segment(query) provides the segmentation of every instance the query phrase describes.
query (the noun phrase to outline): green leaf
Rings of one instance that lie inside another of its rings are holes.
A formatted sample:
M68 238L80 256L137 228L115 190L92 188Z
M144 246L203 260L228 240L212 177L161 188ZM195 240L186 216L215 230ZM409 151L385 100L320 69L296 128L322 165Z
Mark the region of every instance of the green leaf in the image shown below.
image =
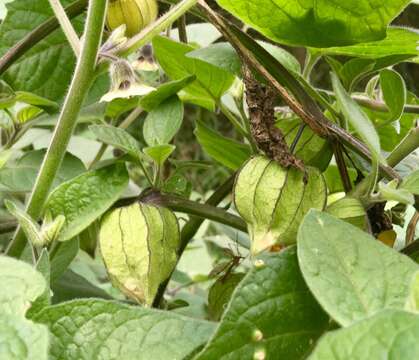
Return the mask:
M4 203L8 211L17 219L19 224L22 228L29 241L36 246L41 246L45 245L44 241L42 236L40 227L37 222L32 219L24 210L18 207L15 203L11 201L6 199Z
M52 284L52 288L53 296L52 300L54 304L61 303L65 301L86 298L99 298L109 300L113 299L109 294L100 288L97 287L81 276L69 269L64 272L60 278Z
M199 59L225 70L226 71L237 76L241 77L242 73L242 65L238 54L230 43L216 43L204 48L195 50L187 54L188 57ZM258 41L258 44L271 54L271 55L287 69L292 72L299 73L301 72L301 66L296 58L284 49L266 42Z
M339 76L342 80L344 86L350 93L354 86L357 82L361 78L374 69L376 62L371 59L356 58L348 61L340 68L339 72Z
M85 173L73 179L62 184L53 191L49 197L45 208L49 210L54 218L60 215L64 215L66 219L66 223L60 234L59 240L64 241L68 240L80 233L105 212L119 197L125 189L128 183L128 174L124 164L118 163L107 167Z
M237 170L251 155L251 150L249 146L229 138L223 136L210 128L201 121L197 121L196 125L195 134L200 144L208 155L225 166L233 170Z
M392 309L403 308L409 293L409 282L415 272L419 269L417 264L404 255L398 253L356 227L335 218L330 215L312 210L306 217L301 226L298 235L298 255L301 270L309 288L322 306L339 324L346 326L385 309Z
M97 138L97 139L106 144L110 145L123 151L127 153L136 159L141 159L141 146L137 140L125 130L123 129L108 125L93 125L89 127L89 128Z
M36 178L45 154L45 150L37 150L28 152L24 155L12 166L3 167L0 171L0 184L6 187L7 190L13 192L27 192L31 191L35 183ZM76 157L67 152L60 169L54 181L54 187L84 172L85 168L84 164Z
M29 92L23 91L16 91L16 95L15 100L18 102L20 102L35 106L44 110L47 112L53 112L58 110L59 109L59 105L57 103L46 98Z
M400 74L392 70L388 69L385 69L380 72L380 80L381 88L384 100L390 111L390 120L395 121L399 120L403 114L404 108L407 98L407 92L406 85L403 79Z
M39 115L43 112L40 108L33 106L28 106L19 110L16 115L16 118L19 124L23 124L33 119Z
M160 86L155 90L140 99L139 104L140 107L149 112L166 100L174 95L175 95L185 87L191 83L197 78L194 74L190 76L186 76L185 78L166 83Z
M344 4L327 1L320 2L313 0L308 0L302 3L298 0L280 1L260 0L256 2L252 0L218 0L219 5L229 11L243 21L274 41L285 44L318 47L341 46L370 41L385 39L387 26L408 4L410 0L394 0L390 2L386 0L347 0Z
M234 274L229 274L226 278L222 277L216 280L209 290L208 295L208 312L211 320L215 321L219 321L227 306L235 289L245 275L244 273L232 273Z
M371 360L394 359L415 359L419 358L419 343L417 340L419 336L419 316L409 313L401 311L385 311L373 317L359 322L347 328L331 332L322 337L313 353L308 359L311 360L320 360L367 359Z
M52 285L60 278L77 255L79 251L79 241L78 236L72 239L58 244L54 251L52 255L51 266L51 270L50 281Z
M151 111L148 114L145 120L143 130L144 139L149 146L168 144L178 132L182 124L184 113L184 108L183 104L179 99L177 95L174 95L161 103Z
M419 170L416 170L408 175L403 181L401 185L401 188L406 190L415 195L419 195Z
M343 87L337 76L333 73L331 73L333 86L339 107L346 119L350 123L361 138L367 145L375 158L380 161L383 161L381 154L380 141L377 133L373 125L367 116L350 96Z
M38 312L47 306L51 305L51 297L50 280L51 270L48 250L45 248L43 248L36 265L36 270L43 275L46 285L44 292L38 297L27 312L26 317L30 319Z
M191 353L204 344L214 329L214 325L208 322L184 317L171 313L120 304L119 303L100 300L78 300L49 307L41 312L36 320L49 326L51 334L51 346L50 359L78 360L83 359L95 360L118 359L162 359L180 360L184 359Z
M166 145L158 145L144 148L144 153L152 159L158 166L162 166L174 151L176 148L176 146L168 144L164 144Z
M32 322L14 315L6 314L0 314L0 350L1 358L5 360L34 360L48 360L48 353L49 337L47 326L32 323Z
M193 83L184 88L185 94L180 98L206 108L213 111L217 102L221 97L231 86L234 80L234 76L227 72L203 61L187 57L186 54L195 49L185 44L176 42L167 38L158 36L153 39L153 47L157 58L162 68L170 78L176 80L185 78L186 76L195 75L196 79Z
M29 307L31 302L35 301L40 295L42 295L46 287L46 282L43 276L30 265L22 261L20 261L4 256L0 256L0 282L2 285L2 290L0 293L0 313L14 315L23 317Z
M379 183L379 194L382 199L390 201L396 201L400 203L408 205L412 205L416 202L413 194L407 190L402 188L397 188L397 182L395 181L387 184L383 183Z
M256 260L256 264L236 289L217 330L201 354L197 356L196 360L213 359L221 360L226 359L304 359L316 340L327 329L329 319L317 303L306 286L298 267L296 248L292 246L278 254L267 254ZM264 357L256 357L258 353L265 353Z
M405 56L405 58L413 57L418 55L417 42L419 39L419 33L413 29L390 27L387 31L387 35L385 39L378 41L361 43L361 44L343 47L335 47L319 50L323 53L334 55L341 55L355 57L371 58L374 59L391 56Z
M54 32L42 40L16 61L2 77L16 90L30 92L55 101L60 101L67 91L73 73L75 62L74 54L61 30ZM8 14L0 28L0 57L37 26L53 16L48 0L16 0L8 5ZM74 23L77 30L81 30L83 26L83 18L79 17ZM64 6L70 4L73 0L66 0L62 2Z
M362 229L366 228L365 227L366 219L367 214L361 202L358 199L347 196L334 202L325 209L326 212L335 217L343 220L349 223Z

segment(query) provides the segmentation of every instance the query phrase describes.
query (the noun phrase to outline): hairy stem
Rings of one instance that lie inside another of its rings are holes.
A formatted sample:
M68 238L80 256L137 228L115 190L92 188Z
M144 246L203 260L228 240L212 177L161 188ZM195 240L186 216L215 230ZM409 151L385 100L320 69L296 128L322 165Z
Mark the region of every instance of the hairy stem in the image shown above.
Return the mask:
M49 0L50 5L53 10L56 17L66 37L77 58L80 53L80 40L65 11L62 5L59 0Z
M97 56L101 42L105 16L107 5L107 0L90 0L89 4L83 43L81 54L78 60L72 82L61 111L52 139L38 175L36 182L27 205L26 211L32 218L37 219L41 216L45 202L52 185L63 159L70 139L74 131L79 113L86 95L93 81L96 67ZM26 244L26 238L19 227L7 251L10 256L19 257L21 254Z

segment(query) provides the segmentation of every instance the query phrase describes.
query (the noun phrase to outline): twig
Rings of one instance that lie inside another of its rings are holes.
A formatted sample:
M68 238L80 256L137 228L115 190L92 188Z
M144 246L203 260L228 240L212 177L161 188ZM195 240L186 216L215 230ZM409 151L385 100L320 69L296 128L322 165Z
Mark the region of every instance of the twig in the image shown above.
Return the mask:
M50 5L53 10L58 21L66 37L77 58L80 53L80 40L65 11L62 5L59 0L49 0Z
M158 192L152 192L141 198L141 202L149 203L165 207L177 212L182 212L191 215L200 217L204 219L212 220L226 225L241 231L247 231L247 225L241 218L222 209L208 204L203 204L180 197L179 196L162 194Z
M416 211L411 220L408 226L406 234L406 246L409 246L415 239L416 229L419 222L419 212L417 211Z
M179 18L177 23L178 27L178 30L179 40L187 45L188 41L186 26L186 16L184 15Z
M337 141L333 141L332 144L333 149L336 162L340 175L344 189L345 193L349 193L352 189L352 186L350 178L343 153L342 150L342 145Z

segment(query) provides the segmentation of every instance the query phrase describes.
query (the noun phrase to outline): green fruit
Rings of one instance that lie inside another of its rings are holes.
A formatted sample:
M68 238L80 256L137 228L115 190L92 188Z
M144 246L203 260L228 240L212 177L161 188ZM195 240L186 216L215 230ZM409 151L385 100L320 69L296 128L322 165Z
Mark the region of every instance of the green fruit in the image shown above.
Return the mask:
M109 2L106 20L108 28L112 31L124 24L126 25L126 35L131 37L138 33L156 19L158 14L158 6L156 0L110 0Z
M117 209L105 216L100 229L99 240L102 256L110 278L113 284L117 287L127 296L146 306L151 306L161 283L165 281L171 274L177 263L180 235L178 223L174 214L168 209L146 204L135 203L129 206Z
M252 244L252 253L256 254L275 245L289 245L296 242L296 237L299 225L308 210L312 208L323 210L327 199L327 191L326 184L322 175L316 168L306 167L306 174L295 168L285 169L276 162L262 156L256 156L249 160L238 173L234 191L234 200L237 211L247 223Z

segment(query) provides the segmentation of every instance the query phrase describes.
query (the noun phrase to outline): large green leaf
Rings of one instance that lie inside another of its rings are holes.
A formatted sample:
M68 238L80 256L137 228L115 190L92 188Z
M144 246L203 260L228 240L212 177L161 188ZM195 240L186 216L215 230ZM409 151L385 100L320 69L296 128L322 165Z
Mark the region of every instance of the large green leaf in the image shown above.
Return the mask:
M408 297L410 284L413 275L419 268L415 263L406 256L396 252L361 230L328 214L312 210L306 217L300 228L298 236L298 256L302 273L310 289L324 309L341 325L346 326L385 309L403 309Z
M191 75L196 75L196 80L184 89L185 94L180 97L185 100L207 108L213 111L217 102L224 93L229 89L233 82L234 76L228 72L203 61L185 56L195 48L188 45L174 41L164 37L154 37L153 44L155 54L161 66L168 76L174 80L181 79Z
M251 155L251 151L250 146L244 144L223 136L207 126L202 122L198 120L196 127L195 134L200 144L208 155L225 166L233 170L237 170Z
M17 192L27 192L31 191L35 183L36 177L42 162L45 155L45 150L37 150L35 151L28 152L19 159L15 164L5 167L0 170L0 184L4 186L6 191ZM63 182L77 176L85 171L85 166L78 158L68 152L64 158L62 165L56 176L53 186L57 186Z
M95 220L105 212L119 197L125 189L128 183L128 174L124 164L118 163L107 167L85 173L69 181L62 184L51 193L47 201L46 207L52 214L53 218L59 215L65 215L66 222L59 237L59 241L65 241L70 239L77 235L91 224Z
M57 359L76 360L117 359L172 360L183 359L204 344L214 329L214 325L208 322L187 318L171 313L130 306L102 300L76 300L47 308L38 315L36 320L49 326L51 333L51 346L50 359Z
M207 62L238 76L241 76L242 63L236 51L230 43L216 43L204 48L198 49L191 52L186 56L194 58ZM267 51L279 62L287 69L292 72L299 73L301 72L301 66L295 57L285 50L277 46L262 41L258 41L259 45L263 47Z
M419 343L417 340L419 336L419 316L411 313L393 310L383 312L371 318L359 322L347 328L331 332L324 336L319 342L318 346L308 360L378 360L387 359L402 360L419 359Z
M32 302L43 293L46 286L45 280L41 273L37 272L33 267L25 262L4 256L0 256L0 282L2 287L2 291L0 291L0 314L7 314L18 315L23 317L31 302Z
M62 99L66 92L73 73L75 58L71 49L65 37L61 31L55 31L28 51L23 57L16 61L13 65L4 75L4 79L16 90L28 91L55 101ZM8 7L8 14L0 29L0 56L24 37L35 28L53 15L48 0L14 0ZM73 22L79 31L82 27L82 18ZM73 0L64 0L62 5L68 5Z
M182 124L184 113L184 107L177 95L175 95L167 99L152 110L147 116L144 123L143 132L144 138L149 146L168 144L178 132Z
M304 359L318 337L324 332L328 325L328 318L310 293L301 275L298 265L295 247L291 247L278 254L268 254L258 259L256 265L237 287L218 328L213 337L203 351L195 360L250 359Z
M392 27L387 30L387 37L382 40L370 42L349 46L328 48L326 49L321 49L322 52L328 54L370 58L374 59L391 56L403 56L410 57L417 56L419 52L417 49L416 44L419 39L419 35L417 31L406 28L396 28Z
M0 314L0 358L6 360L48 360L48 345L49 341L48 334L48 330L46 326L32 323L32 322L14 315L6 314Z
M297 45L317 47L343 46L363 42L385 39L388 23L400 13L403 8L409 4L409 0L347 0L343 2L307 0L303 2L298 0L218 0L219 4L239 18L273 40L290 45Z

